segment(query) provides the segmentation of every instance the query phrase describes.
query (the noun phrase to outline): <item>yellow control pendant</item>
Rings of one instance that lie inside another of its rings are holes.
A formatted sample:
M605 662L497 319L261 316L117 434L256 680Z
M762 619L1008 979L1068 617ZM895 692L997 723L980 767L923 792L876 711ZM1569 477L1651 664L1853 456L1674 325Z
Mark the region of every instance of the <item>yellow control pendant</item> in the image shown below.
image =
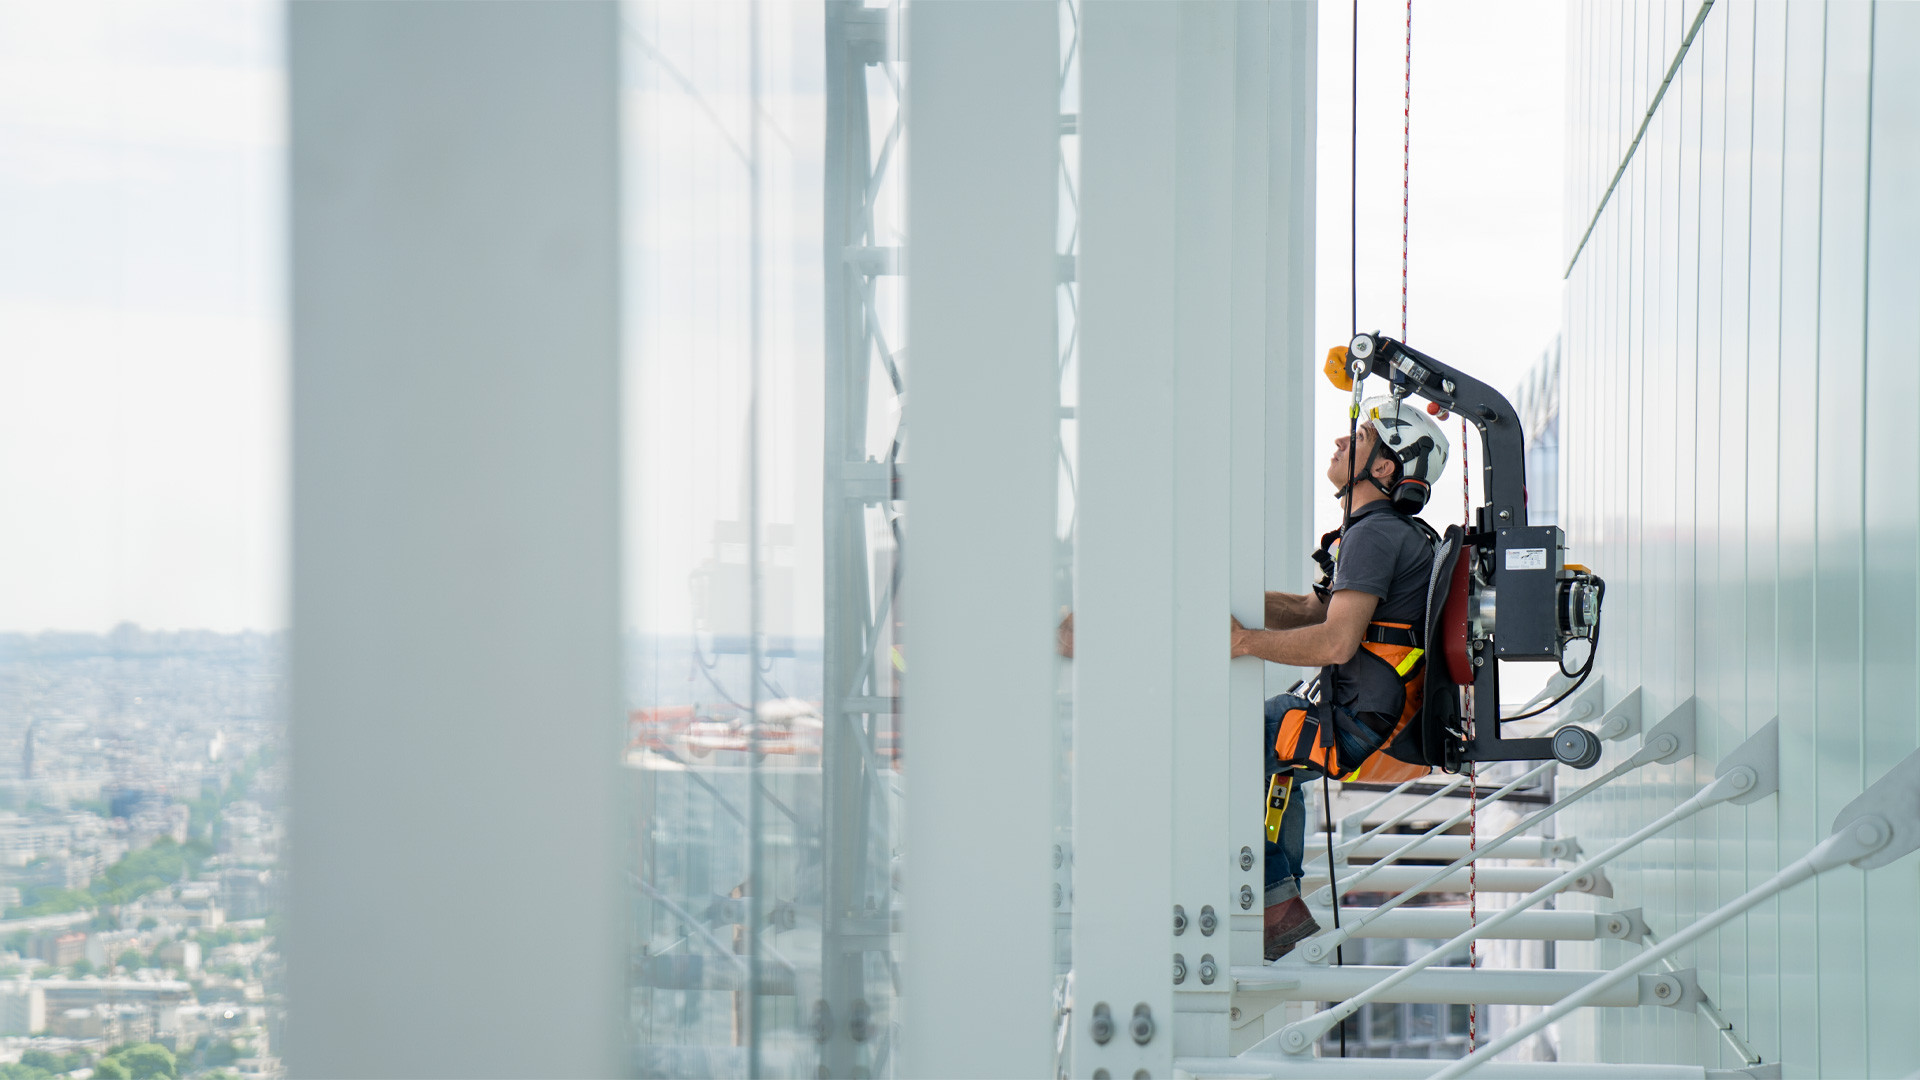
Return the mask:
M1276 773L1271 778L1267 795L1265 820L1266 838L1269 843L1278 843L1282 818L1289 802L1293 789L1293 777L1289 774Z

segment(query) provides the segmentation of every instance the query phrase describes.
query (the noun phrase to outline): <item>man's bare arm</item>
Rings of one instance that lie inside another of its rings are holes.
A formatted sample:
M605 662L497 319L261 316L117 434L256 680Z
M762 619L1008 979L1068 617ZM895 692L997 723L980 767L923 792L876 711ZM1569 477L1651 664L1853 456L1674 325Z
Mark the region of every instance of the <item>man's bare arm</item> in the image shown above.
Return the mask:
M1265 594L1265 628L1273 630L1290 629L1319 623L1325 620L1327 613L1326 605L1313 592L1304 595L1270 591Z
M1324 621L1290 629L1251 630L1233 620L1231 656L1236 657L1251 655L1272 662L1302 667L1320 667L1348 662L1357 653L1379 599L1369 594L1353 590L1343 590L1335 593L1326 608Z

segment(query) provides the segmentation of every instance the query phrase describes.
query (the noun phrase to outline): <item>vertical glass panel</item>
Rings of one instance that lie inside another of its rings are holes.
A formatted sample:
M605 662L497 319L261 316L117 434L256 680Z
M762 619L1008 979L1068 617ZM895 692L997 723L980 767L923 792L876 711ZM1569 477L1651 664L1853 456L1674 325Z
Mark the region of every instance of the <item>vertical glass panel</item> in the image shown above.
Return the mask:
M0 444L0 761L0 1020L10 1075L204 1075L214 1068L276 1076L283 1004L277 932L285 801L284 690L287 448L282 199L285 145L280 6L157 0L142 4L0 5Z
M636 1072L650 1076L883 1076L893 1071L901 747L898 709L909 667L899 583L905 521L899 478L907 460L900 175L906 147L894 9L838 1L786 4L628 3L623 12L627 251L627 611L629 738L624 760L633 785L630 1020Z
M1059 0L1061 55L1060 96L1060 163L1056 249L1062 269L1056 292L1059 349L1058 498L1059 509L1055 569L1055 603L1064 620L1072 610L1077 511L1078 293L1077 289L1079 156L1078 149L1080 0ZM1067 1024L1068 977L1072 960L1072 747L1073 705L1071 669L1063 656L1058 663L1055 722L1052 741L1053 777L1055 956L1057 1028ZM1056 1037L1056 1045L1065 1048L1068 1040ZM1066 1061L1056 1061L1056 1071L1065 1068Z

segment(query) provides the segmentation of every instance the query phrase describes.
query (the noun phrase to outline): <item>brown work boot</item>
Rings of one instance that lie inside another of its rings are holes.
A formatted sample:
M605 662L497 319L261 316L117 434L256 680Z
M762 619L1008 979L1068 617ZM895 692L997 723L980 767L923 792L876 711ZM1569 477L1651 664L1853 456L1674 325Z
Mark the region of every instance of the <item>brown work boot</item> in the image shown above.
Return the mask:
M1264 912L1264 957L1269 962L1277 960L1291 951L1298 942L1318 933L1320 929L1303 900L1297 896L1283 902L1267 906Z

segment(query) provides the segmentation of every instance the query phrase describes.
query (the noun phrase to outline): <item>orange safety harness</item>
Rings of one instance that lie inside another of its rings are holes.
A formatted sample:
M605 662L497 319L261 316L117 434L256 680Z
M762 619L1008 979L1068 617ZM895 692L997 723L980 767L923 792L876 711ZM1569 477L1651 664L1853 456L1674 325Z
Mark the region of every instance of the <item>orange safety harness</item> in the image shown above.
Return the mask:
M1326 678L1321 679L1319 709L1294 708L1283 715L1274 747L1283 767L1308 768L1344 782L1397 783L1429 774L1431 767L1419 758L1419 732L1412 726L1423 705L1427 654L1419 632L1412 624L1376 621L1369 624L1354 664L1364 678L1393 679L1399 687L1400 707L1396 714L1355 714L1354 724L1358 734L1375 736L1362 741L1368 748L1360 760L1341 760L1340 742L1323 729L1323 722L1332 722L1337 711L1327 700L1332 690Z

